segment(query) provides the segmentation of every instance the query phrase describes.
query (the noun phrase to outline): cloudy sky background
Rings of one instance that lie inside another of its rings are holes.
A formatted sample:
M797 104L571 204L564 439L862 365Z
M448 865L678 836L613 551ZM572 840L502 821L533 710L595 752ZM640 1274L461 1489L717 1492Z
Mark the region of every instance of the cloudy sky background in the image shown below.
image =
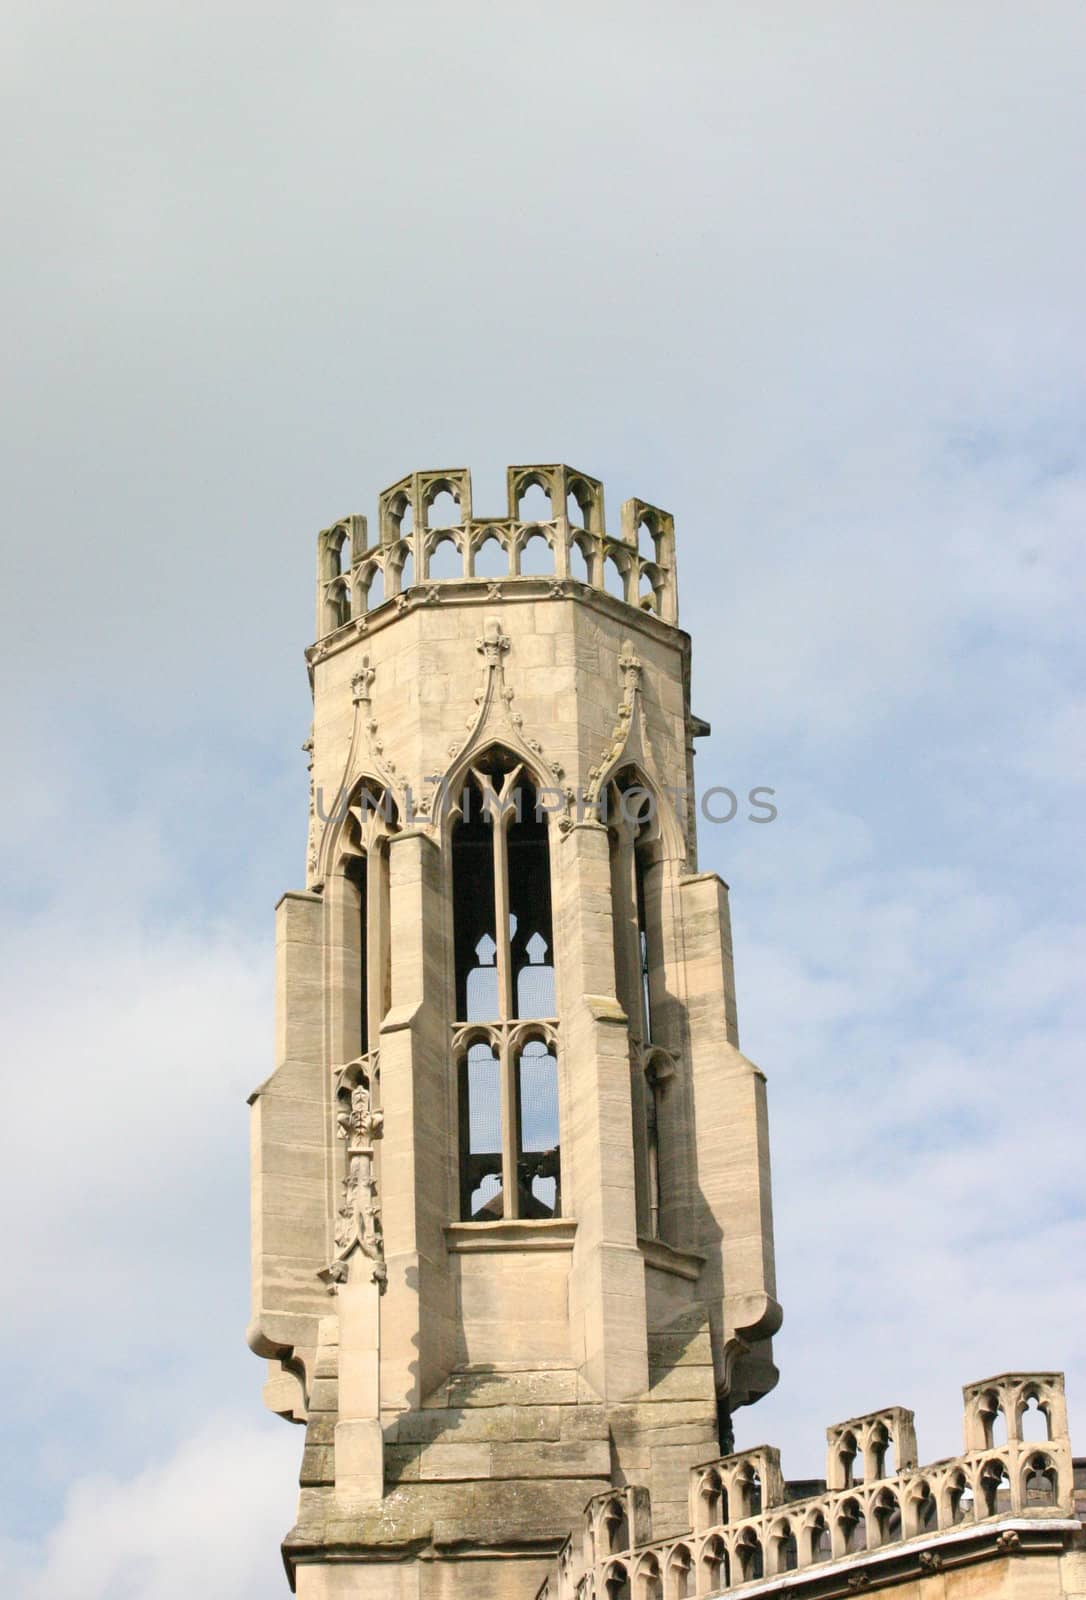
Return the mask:
M271 1062L273 901L303 879L308 694L301 651L312 635L314 531L412 468L469 464L480 512L499 511L507 462L567 460L604 479L612 524L631 493L675 511L683 624L694 634L701 782L776 789L778 821L702 828L702 860L731 882L744 1047L770 1074L780 1285L779 1390L736 1422L741 1443L778 1442L790 1476L819 1472L825 1424L887 1402L916 1407L923 1460L960 1448L959 1385L1007 1366L1067 1368L1079 1450L1086 1451L1081 1060L1083 709L1080 639L1084 457L1084 9L1076 3L675 3L208 5L21 4L9 11L2 51L7 362L3 424L5 717L3 980L8 1045L0 1153L6 1391L0 1565L15 1600L259 1600L285 1593L276 1544L292 1519L301 1433L260 1413L261 1366L247 1353L247 1094Z

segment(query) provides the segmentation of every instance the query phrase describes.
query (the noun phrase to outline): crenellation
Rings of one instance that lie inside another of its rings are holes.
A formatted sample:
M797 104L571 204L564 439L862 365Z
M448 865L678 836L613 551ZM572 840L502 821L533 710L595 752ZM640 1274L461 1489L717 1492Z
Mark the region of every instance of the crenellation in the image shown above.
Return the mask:
M913 1413L901 1407L892 1407L832 1426L827 1431L826 1483L830 1490L847 1488L856 1484L885 1477L888 1461L893 1459L901 1470L916 1466L917 1446Z
M475 581L475 558L487 542L496 541L506 557L507 572L499 580L488 580L487 599L499 598L495 591L522 583L522 556L532 541L542 540L551 552L546 571L558 589L552 598L565 598L565 583L606 591L608 563L618 571L623 602L674 626L678 619L674 548L674 523L669 514L636 499L623 504L621 536L612 538L605 530L602 484L583 473L564 466L510 467L507 472L508 508L506 516L473 516L470 473L465 469L415 472L380 493L377 538L370 544L366 517L352 514L318 534L317 640L321 640L387 606L390 610L425 597L425 585ZM520 519L524 495L537 486L549 497L551 516L543 521ZM461 568L455 577L433 577L432 563L440 545L452 544ZM441 495L450 495L458 513L454 522L431 523L433 504ZM581 577L574 571L570 556L576 548L586 569Z
M926 1550L939 1534L957 1535L1015 1518L1015 1528L1074 1516L1073 1472L1067 1433L1054 1434L1042 1445L1013 1439L918 1468L912 1413L896 1406L830 1427L828 1464L837 1482L801 1499L789 1496L777 1452L766 1445L706 1462L689 1472L688 1528L663 1539L653 1531L657 1498L644 1489L627 1488L623 1502L598 1495L586 1505L583 1556L579 1567L572 1539L559 1554L547 1593L584 1600L602 1600L649 1580L648 1593L657 1577L689 1570L698 1595L713 1595L780 1578L855 1557L858 1568L867 1556L921 1542ZM965 1429L974 1426L977 1405L992 1396L1005 1396L1020 1407L1042 1398L1063 1427L1063 1380L1061 1374L1013 1374L965 1387ZM842 1468L842 1450L862 1448L865 1463L880 1475L853 1481L851 1460ZM898 1470L883 1473L884 1451L896 1439L903 1460ZM639 1509L640 1536L620 1514L634 1495ZM665 1593L694 1593L680 1586ZM928 1561L919 1570L939 1570Z

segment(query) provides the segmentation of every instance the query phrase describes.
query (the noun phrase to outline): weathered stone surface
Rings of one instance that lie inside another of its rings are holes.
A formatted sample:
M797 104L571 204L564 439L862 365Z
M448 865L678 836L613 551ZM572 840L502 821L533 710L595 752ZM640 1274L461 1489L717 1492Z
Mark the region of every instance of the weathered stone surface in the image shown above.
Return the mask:
M579 1441L565 1439L556 1446L548 1443L524 1443L496 1444L491 1447L492 1476L506 1478L582 1477L594 1476L607 1477L610 1471L610 1452L607 1440Z
M491 1371L464 1371L451 1373L441 1391L428 1399L427 1406L441 1405L445 1409L480 1407L576 1405L580 1391L577 1372L569 1370Z
M419 1444L435 1441L453 1442L538 1440L606 1435L606 1418L600 1407L509 1404L468 1408L436 1408L405 1414L386 1428L386 1437L400 1444ZM592 1431L580 1433L576 1420L587 1412L580 1425Z

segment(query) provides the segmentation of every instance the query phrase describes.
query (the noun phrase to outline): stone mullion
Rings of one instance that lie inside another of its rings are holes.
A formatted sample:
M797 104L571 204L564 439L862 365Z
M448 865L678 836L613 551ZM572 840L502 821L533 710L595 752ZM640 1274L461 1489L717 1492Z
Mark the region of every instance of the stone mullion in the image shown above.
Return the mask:
M510 900L507 845L508 813L503 809L499 816L491 815L495 896L495 929L499 1016L503 1023L512 1019L513 1011L512 965L510 932Z
M519 1216L517 1127L516 1066L508 1027L502 1026L500 1033L499 1055L501 1086L501 1113L503 1188L503 1215L507 1219Z
M516 1097L515 1068L508 1027L513 1015L512 959L510 933L510 900L507 833L512 810L503 805L491 811L495 897L495 928L499 1015L501 1023L499 1048L501 1105L503 1213L506 1218L516 1218L518 1214Z

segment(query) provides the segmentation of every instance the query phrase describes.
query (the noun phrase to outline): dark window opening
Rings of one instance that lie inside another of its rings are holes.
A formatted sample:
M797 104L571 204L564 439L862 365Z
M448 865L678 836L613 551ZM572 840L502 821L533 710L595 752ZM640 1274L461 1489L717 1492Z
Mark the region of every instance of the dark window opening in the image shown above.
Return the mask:
M617 1502L611 1502L604 1519L604 1527L607 1538L608 1553L618 1553L628 1550L630 1546L630 1535L628 1518L624 1506Z
M534 790L524 785L519 812L515 812L507 834L509 883L510 939L515 1015L519 1018L547 1018L555 1016L554 968L551 960L552 940L550 873L546 815L538 812Z
M645 1098L650 1226L650 1237L660 1238L661 1186L660 1159L660 1085L655 1071L650 1069L646 1075L646 1093Z
M642 851L635 851L635 863L639 956L641 991L643 1043L647 1045L652 1042L652 1017L649 980L650 956L645 900L645 870L644 855Z
M361 1054L368 1050L369 1029L368 984L368 925L367 856L352 857L346 868L346 876L353 886L358 899L359 992L359 1048Z
M492 833L478 789L473 783L465 786L463 820L457 823L453 837L453 882L455 913L455 930L456 1018L461 1021L492 1020L499 1016L497 986L494 866Z
M630 1600L631 1591L628 1576L625 1568L619 1564L610 1569L606 1581L607 1600Z

